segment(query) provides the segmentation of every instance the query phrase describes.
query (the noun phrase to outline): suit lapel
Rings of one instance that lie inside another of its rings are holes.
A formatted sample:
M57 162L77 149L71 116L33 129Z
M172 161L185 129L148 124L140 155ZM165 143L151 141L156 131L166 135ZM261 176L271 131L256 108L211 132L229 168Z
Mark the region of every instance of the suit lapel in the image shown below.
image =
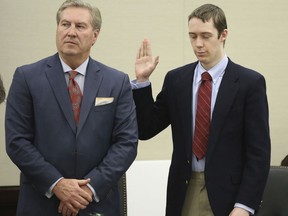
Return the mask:
M193 64L190 64L186 70L186 71L181 72L183 73L180 80L178 80L177 86L175 89L175 101L177 109L176 113L180 114L179 115L179 120L181 120L181 126L184 137L186 137L184 145L185 145L186 153L187 158L191 158L192 150L192 123L193 119L192 114L192 99L193 101L192 88L193 80L196 63Z
M232 63L230 59L221 82L219 90L215 104L212 116L211 124L210 129L209 141L208 146L209 146L207 154L207 160L209 160L209 155L212 153L216 143L217 143L221 134L222 127L224 126L225 121L233 103L235 97L238 91L239 87L237 83L238 77L238 72L234 70L233 71L233 67L234 63Z
M62 110L64 115L73 131L76 132L76 126L74 120L74 115L72 109L69 95L65 78L63 70L58 54L55 54L51 59L51 61L48 61L48 68L45 72L48 80L51 86L57 101L59 105Z
M102 81L103 77L102 73L100 73L100 70L98 66L95 61L90 58L89 61L87 68L84 86L84 90L83 95L81 107L80 117L78 125L77 134L80 132L85 122L92 107L94 106L95 102L96 95L98 91Z

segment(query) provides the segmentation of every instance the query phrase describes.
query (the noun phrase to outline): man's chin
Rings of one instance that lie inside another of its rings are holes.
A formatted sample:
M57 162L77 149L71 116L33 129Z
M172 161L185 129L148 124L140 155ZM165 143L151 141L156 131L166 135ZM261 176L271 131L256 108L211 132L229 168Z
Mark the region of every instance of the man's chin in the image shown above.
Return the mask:
M197 59L202 63L203 63L207 62L207 58L203 56L197 56Z
M62 55L69 56L76 56L77 54L77 52L73 51L66 51L62 52Z

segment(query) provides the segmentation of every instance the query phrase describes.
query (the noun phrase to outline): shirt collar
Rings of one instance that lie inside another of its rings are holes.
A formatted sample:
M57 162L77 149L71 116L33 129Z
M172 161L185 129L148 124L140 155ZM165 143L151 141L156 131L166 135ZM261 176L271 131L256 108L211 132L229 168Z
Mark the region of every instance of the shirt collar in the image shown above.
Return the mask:
M226 54L225 54L221 61L209 70L208 71L209 74L211 75L213 83L215 83L219 77L223 76L224 73L228 63L228 58ZM196 84L200 82L201 80L201 74L206 71L208 70L204 69L200 62L198 62L198 63L195 70L195 82Z
M87 67L88 66L89 58L89 56L79 67L74 70L76 71L84 76L85 76ZM64 73L72 71L71 67L66 64L61 58L60 56L59 56L61 63Z

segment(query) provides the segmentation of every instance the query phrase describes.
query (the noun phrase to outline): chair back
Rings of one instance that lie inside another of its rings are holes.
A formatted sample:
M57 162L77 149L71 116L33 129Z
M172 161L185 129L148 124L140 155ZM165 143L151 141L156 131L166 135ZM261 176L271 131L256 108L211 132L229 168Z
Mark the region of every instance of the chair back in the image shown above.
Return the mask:
M118 188L120 196L120 215L123 216L127 216L127 195L126 178L126 174L124 173L121 177L118 183Z
M288 216L288 167L280 166L271 166L270 169L268 178L263 197L263 201L259 210L255 215L258 216Z

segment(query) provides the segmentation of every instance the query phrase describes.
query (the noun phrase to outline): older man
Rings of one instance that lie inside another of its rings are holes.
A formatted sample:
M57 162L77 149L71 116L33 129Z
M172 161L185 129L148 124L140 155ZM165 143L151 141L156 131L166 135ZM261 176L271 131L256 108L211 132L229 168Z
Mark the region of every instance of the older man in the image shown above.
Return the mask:
M95 215L116 216L120 215L119 196L117 182L136 157L138 138L135 108L130 83L127 75L92 59L89 51L96 41L101 27L101 16L99 10L79 0L68 0L62 4L57 13L57 21L56 42L58 53L32 64L23 66L16 69L7 100L6 123L6 146L8 155L21 171L20 190L17 213L18 216L55 216L60 214L65 215Z

